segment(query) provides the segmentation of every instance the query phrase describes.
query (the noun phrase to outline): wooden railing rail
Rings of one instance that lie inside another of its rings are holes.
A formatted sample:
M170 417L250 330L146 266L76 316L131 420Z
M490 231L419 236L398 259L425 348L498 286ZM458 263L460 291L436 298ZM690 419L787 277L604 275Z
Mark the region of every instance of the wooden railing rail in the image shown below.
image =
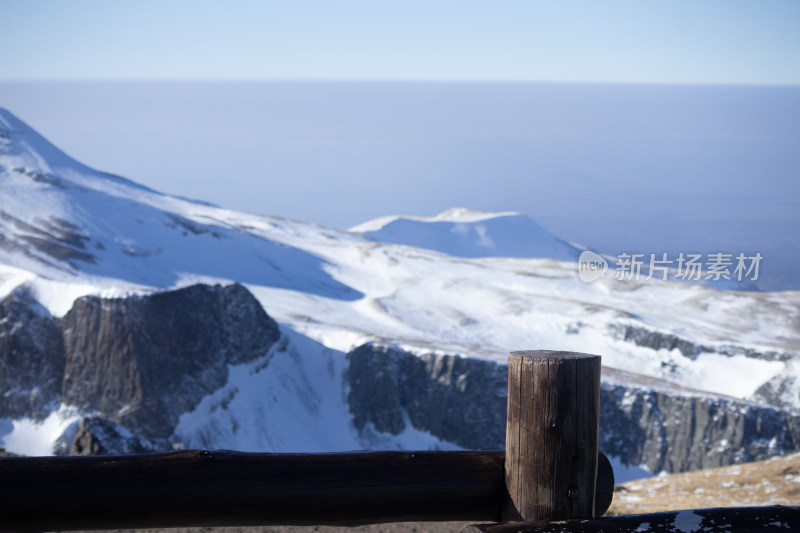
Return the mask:
M270 454L221 451L185 451L172 453L134 456L0 458L0 530L21 531L247 525L357 525L388 522L469 520L474 521L500 521L504 495L504 452L368 452L317 454ZM604 494L598 506L609 506L614 477L605 457L601 458Z

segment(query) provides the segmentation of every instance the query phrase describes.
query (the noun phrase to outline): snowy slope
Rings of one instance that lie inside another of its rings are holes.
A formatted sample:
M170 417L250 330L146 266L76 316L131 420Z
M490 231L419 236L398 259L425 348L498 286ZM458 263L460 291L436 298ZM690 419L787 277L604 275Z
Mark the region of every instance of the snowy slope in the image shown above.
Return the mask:
M173 440L187 448L232 449L247 451L300 452L322 452L355 450L367 447L385 449L458 449L458 447L440 440L427 433L408 427L402 434L384 437L381 441L366 443L349 422L351 417L342 386L346 361L344 353L330 349L301 335L288 330L281 344L259 361L232 367L228 384L203 400L193 412L182 415Z
M345 403L309 401L303 412L285 411L279 404L304 395L286 390L295 372L308 372L308 367L332 368L331 373L306 373L304 388L328 387L326 398L340 397L342 354L371 339L407 347L503 361L510 350L537 348L571 350L602 354L604 365L695 389L747 399L759 397L757 391L771 382L781 403L800 410L800 362L795 351L800 342L800 292L768 293L722 291L706 286L671 282L604 279L590 285L579 280L574 259L578 250L541 230L531 219L513 213L487 214L455 210L430 219L387 218L343 232L281 218L237 212L157 192L75 162L5 110L0 110L0 299L22 285L55 316L63 315L76 297L88 294L115 295L175 288L198 282L244 284L283 328L293 348L271 377L252 368L233 369L235 380L185 416L178 431L186 445L284 450L341 449L362 444L331 429L312 434L299 434L299 420L332 420L330 428L348 425ZM668 344L635 343L620 331L646 331L651 338L677 338L695 348L689 355ZM416 447L441 446L426 435L409 435L380 445ZM266 413L282 421L280 427L260 428L245 422ZM21 421L0 421L0 439L11 442ZM275 406L256 393L263 389L275 390ZM204 434L228 435L207 443ZM228 432L211 431L210 427L231 428ZM236 388L232 402L222 400ZM768 359L753 354L773 353Z
M489 213L460 208L453 208L433 217L392 216L375 219L352 228L352 232L360 232L380 242L401 244L438 251L452 256L469 258L486 257L542 257L576 261L581 250L551 235L529 217L514 212L500 213Z
M2 201L0 205L0 226L3 236L0 246L0 263L43 274L50 278L77 281L76 277L135 288L175 286L187 275L198 279L233 280L265 286L292 288L332 297L355 298L359 295L332 279L319 259L296 248L284 246L269 239L220 222L214 215L218 210L203 204L165 196L123 179L95 171L72 160L6 111L0 110L0 178L2 182Z

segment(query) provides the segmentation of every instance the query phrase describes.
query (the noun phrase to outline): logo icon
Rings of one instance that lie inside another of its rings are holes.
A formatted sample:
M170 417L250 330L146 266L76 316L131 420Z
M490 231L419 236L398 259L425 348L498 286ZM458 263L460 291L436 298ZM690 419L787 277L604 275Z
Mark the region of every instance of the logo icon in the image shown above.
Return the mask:
M591 283L605 276L608 269L608 264L605 258L598 254L589 250L585 250L580 254L578 264L578 270L579 278L584 282Z

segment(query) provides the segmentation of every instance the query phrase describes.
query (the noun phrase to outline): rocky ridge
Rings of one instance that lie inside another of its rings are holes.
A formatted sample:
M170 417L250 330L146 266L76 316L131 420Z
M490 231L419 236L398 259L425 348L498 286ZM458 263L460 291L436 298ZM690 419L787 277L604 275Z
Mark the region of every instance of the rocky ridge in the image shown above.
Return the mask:
M628 465L643 465L653 472L680 472L764 459L800 448L800 417L769 406L660 385L654 380L644 380L639 384L634 374L613 372L613 380L604 380L601 387L600 410L600 449ZM368 434L371 430L398 435L409 425L469 449L500 449L504 447L506 416L507 365L443 354L417 354L395 347L368 343L349 353L348 398L356 429Z

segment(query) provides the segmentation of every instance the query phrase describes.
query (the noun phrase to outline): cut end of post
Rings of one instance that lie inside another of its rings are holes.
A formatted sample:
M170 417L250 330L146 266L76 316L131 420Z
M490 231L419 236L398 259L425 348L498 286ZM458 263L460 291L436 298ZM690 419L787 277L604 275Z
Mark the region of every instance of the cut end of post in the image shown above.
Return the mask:
M602 356L578 352L550 350L523 350L521 351L514 351L509 353L509 361L513 358L518 359L523 359L527 358L537 360L590 360L595 359L600 362Z
M505 473L508 495L504 508L503 519L509 521L540 521L545 522L575 518L593 518L598 456L598 433L601 356L568 351L530 350L509 353L508 412Z

